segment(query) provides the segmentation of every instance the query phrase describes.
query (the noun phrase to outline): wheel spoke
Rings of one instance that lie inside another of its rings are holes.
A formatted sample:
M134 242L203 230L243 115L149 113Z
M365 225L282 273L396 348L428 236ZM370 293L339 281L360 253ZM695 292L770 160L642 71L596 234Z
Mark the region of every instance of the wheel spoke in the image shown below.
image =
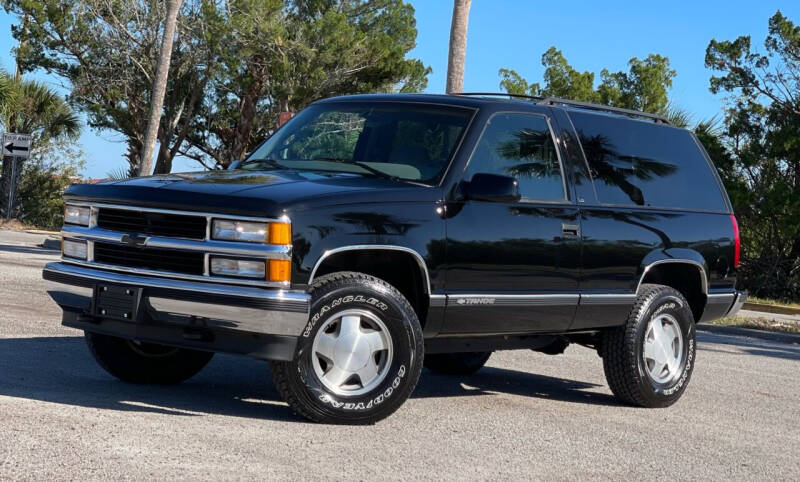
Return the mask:
M318 339L316 348L316 352L324 357L329 360L333 360L336 342L336 338L334 338L331 334L325 333L321 333Z
M662 362L654 359L653 362L653 366L650 370L651 375L656 379L660 378L663 372L666 365Z
M386 345L383 337L381 333L377 331L369 331L371 332L362 333L362 337L368 342L371 348L371 353L373 354L376 352L386 349Z
M339 388L346 380L352 376L352 373L344 370L334 365L325 373L324 377L333 385Z
M361 319L360 316L354 315L350 315L342 317L340 324L339 336L354 335L359 335L361 331L360 327L361 323Z
M358 370L356 373L360 379L363 386L365 386L378 375L378 369L372 357L370 357L365 366Z
M657 348L655 340L647 339L646 338L644 348L644 355L646 359L655 360L658 348Z

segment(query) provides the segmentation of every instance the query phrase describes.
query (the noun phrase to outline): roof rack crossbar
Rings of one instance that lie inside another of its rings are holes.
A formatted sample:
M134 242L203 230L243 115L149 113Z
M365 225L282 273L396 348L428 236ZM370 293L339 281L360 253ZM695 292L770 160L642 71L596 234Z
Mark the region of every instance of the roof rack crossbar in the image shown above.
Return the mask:
M642 117L666 124L671 124L667 118L662 115L644 112L623 108L604 105L592 103L552 97L548 97L539 102L541 104L552 105L561 104L585 109L618 113L630 116Z
M549 105L555 105L559 104L574 107L591 110L600 111L623 114L623 115L647 118L664 124L671 125L668 119L662 115L638 111L629 109L598 104L593 103L560 98L496 92L463 92L459 93L454 93L451 95L470 96L494 96L535 100L538 104Z

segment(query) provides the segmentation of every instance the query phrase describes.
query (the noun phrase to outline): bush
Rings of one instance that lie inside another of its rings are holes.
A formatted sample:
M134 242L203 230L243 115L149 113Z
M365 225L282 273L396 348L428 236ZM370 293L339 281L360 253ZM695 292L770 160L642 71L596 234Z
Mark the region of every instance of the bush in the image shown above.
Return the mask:
M62 198L64 191L75 179L77 173L74 168L60 168L53 166L44 166L40 163L33 163L26 165L23 171L17 195L19 200L19 220L26 224L42 228L55 230L60 229L63 221L64 203Z

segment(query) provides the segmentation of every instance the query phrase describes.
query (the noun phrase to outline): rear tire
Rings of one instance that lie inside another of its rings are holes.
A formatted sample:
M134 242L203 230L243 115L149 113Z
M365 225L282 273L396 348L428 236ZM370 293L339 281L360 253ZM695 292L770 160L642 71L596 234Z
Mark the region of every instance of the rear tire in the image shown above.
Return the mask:
M644 284L625 325L604 332L600 350L603 361L606 378L613 393L619 400L633 405L652 408L672 405L680 398L688 385L696 359L696 335L693 315L688 303L681 293L671 287L652 284Z
M90 350L98 364L110 374L125 382L141 384L175 384L183 382L198 373L213 357L214 353L173 347L151 343L141 343L131 340L85 331L85 339Z
M414 310L402 294L383 280L362 273L338 272L319 277L311 287L312 302L310 320L300 337L294 359L290 362L271 362L270 367L277 390L296 413L315 422L342 424L372 424L390 415L402 405L414 390L421 372L424 348L421 328Z
M474 352L456 353L430 354L425 356L424 366L435 373L445 375L470 375L475 373L483 367L493 353L491 352Z

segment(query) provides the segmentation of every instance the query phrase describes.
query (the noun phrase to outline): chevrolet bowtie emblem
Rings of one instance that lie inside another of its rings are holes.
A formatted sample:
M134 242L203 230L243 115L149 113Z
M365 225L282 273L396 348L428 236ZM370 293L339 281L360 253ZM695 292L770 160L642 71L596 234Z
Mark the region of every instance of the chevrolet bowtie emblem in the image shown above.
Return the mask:
M130 246L137 247L141 247L145 245L150 237L134 234L124 234L121 239L122 242Z

